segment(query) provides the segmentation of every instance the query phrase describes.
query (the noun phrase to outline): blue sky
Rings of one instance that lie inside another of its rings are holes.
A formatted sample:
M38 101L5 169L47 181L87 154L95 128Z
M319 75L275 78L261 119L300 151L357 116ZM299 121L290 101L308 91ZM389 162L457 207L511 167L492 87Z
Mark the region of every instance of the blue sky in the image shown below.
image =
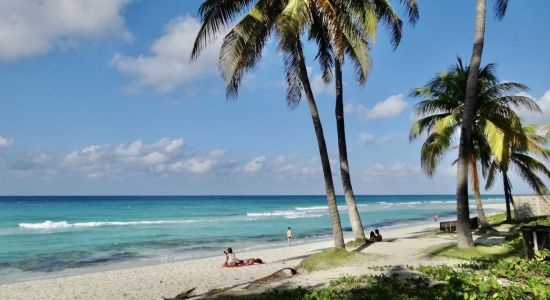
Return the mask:
M189 52L198 26L197 11L200 0L148 0L60 1L2 0L0 6L0 195L68 194L323 194L324 187L313 128L305 102L292 112L286 108L282 61L272 44L268 46L258 67L244 79L237 101L225 101L224 84L217 72L216 61L219 42L214 42L198 61L189 63ZM419 163L420 142L408 143L412 109L417 101L407 96L412 88L421 86L435 74L455 62L458 55L469 61L473 34L475 1L421 0L419 4L421 18L415 27L406 26L401 46L394 52L382 27L372 53L373 67L365 87L358 87L349 68L344 70L348 146L354 187L357 194L453 194L455 190L455 169L450 164L456 153L451 153L442 163L435 178L430 179L421 173ZM550 1L532 0L528 4L512 1L507 15L500 23L489 17L483 63L496 62L499 79L524 83L531 88L530 94L543 107L543 115L523 114L528 122L550 122L550 38L548 34ZM310 76L315 92L332 161L336 188L340 191L332 86L325 86L321 83L313 49L310 45L306 49ZM530 189L514 176L514 192L530 193ZM502 193L498 184L491 193Z

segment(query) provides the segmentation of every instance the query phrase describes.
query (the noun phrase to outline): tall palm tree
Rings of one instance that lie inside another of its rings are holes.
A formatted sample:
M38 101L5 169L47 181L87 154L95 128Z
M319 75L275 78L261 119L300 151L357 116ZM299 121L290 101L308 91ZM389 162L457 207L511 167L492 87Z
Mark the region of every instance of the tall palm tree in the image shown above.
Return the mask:
M485 143L485 138L478 135L472 138L472 151L468 162L471 173L470 176L472 187L472 193L475 199L477 214L481 228L486 228L491 227L484 212L481 198L480 181L478 163L481 167L483 176L485 176L486 170L490 164L491 150L489 145Z
M300 39L306 25L313 23L311 17L312 13L310 9L313 2L302 0L287 0L281 1L259 0L207 0L200 6L199 13L202 18L202 25L195 42L191 58L196 58L209 41L213 38L235 18L253 4L247 14L238 22L224 38L219 60L220 69L227 84L226 97L236 97L240 83L245 72L252 70L261 57L262 51L273 32L277 35L279 51L283 53L287 85L287 104L292 108L296 106L300 100L303 92L305 93L314 127L321 159L328 205L334 240L334 248L345 248L337 205L329 158L321 122L307 72L302 46Z
M502 175L506 206L506 222L512 221L511 210L511 204L513 204L512 185L508 173L511 166L523 180L526 181L533 190L540 195L548 194L548 189L545 183L538 175L538 172L550 178L550 170L540 161L536 158L530 155L531 154L541 157L547 161L550 161L550 151L543 146L548 142L548 137L543 134L539 134L539 127L535 125L530 125L523 127L518 123L518 130L512 132L508 132L503 138L498 139L494 142L498 152L494 154L494 159L489 168L486 185L486 189L491 188L495 181L496 175L499 171Z
M478 69L477 76L476 105L473 117L473 125L470 143L474 147L467 160L471 173L472 187L480 220L483 226L488 226L483 210L480 197L478 161L482 168L482 174L489 167L492 153L497 150L498 142L504 138L503 132L513 132L520 119L512 108L523 108L534 111L540 111L536 103L530 98L523 96L516 96L517 92L524 91L528 88L521 84L511 82L499 83L495 75L494 65L490 64ZM410 95L424 99L416 107L416 114L421 118L413 124L410 134L411 141L420 137L423 133L427 133L427 137L421 149L421 165L424 172L429 176L433 176L438 164L444 155L453 148L454 136L463 123L463 113L468 76L471 67L464 66L460 58L457 63L448 70L437 75L423 87L415 89Z
M478 77L478 70L480 66L484 43L486 10L486 0L477 0L474 38L473 49L470 64L470 68L464 101L464 105L460 137L457 171L457 188L456 192L457 204L457 244L459 248L468 248L474 246L472 236L469 220L468 189L468 161L472 150L471 139L477 89ZM500 20L504 16L508 5L508 0L494 0L495 14Z
M377 26L380 21L392 32L392 42L396 48L401 38L402 21L395 13L390 3L383 0L372 1L356 0L317 0L326 4L319 6L321 15L328 20L326 28L333 45L342 45L346 53L342 51L335 51L336 59L330 61L334 66L335 88L335 110L337 129L341 179L351 225L356 239L365 237L363 227L357 207L351 181L347 151L345 128L343 96L343 85L342 72L345 53L355 66L356 79L361 85L365 84L371 65L369 53L370 48L369 43L375 39ZM419 17L416 0L403 1L410 22L414 24ZM328 52L322 47L331 47L328 43L318 43L320 52ZM320 60L323 70L330 70L332 65L322 65L327 60ZM355 34L363 34L362 39L353 38ZM330 77L323 77L328 81Z

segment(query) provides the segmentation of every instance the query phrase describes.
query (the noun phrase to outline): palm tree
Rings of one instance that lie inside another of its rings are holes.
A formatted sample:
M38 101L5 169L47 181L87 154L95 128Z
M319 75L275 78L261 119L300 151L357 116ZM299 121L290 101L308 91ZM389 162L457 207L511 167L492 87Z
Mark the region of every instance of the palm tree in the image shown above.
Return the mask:
M456 193L457 203L457 244L459 248L468 248L474 246L472 236L469 220L468 189L468 161L472 150L471 139L474 117L476 94L477 94L478 72L481 60L484 43L486 10L486 0L477 0L476 11L476 19L473 49L470 64L470 70L468 77L465 95L459 146L459 150L457 170L457 189ZM500 20L504 16L508 5L508 0L494 0L495 14Z
M376 27L379 21L383 22L392 34L392 42L396 48L401 38L402 21L395 13L390 3L386 1L373 1L355 0L349 1L336 0L330 1L324 0L326 5L320 5L319 14L329 20L325 26L328 30L324 31L331 36L323 39L330 39L335 48L343 49L355 67L356 79L361 85L365 84L371 65L369 53L370 48L369 44L376 38ZM365 237L363 227L357 207L350 176L346 142L343 97L343 86L342 71L344 60L344 51L336 51L336 60L320 60L322 70L331 70L334 63L335 89L336 89L335 110L337 128L341 178L351 226L357 240ZM418 18L418 9L415 0L410 0L404 2L410 22L414 24ZM318 43L319 53L330 53L330 43ZM330 76L323 76L327 83L330 79Z
M550 178L550 170L541 162L534 157L530 156L531 153L541 157L546 160L550 160L550 150L542 146L548 142L548 137L543 134L538 133L539 127L535 125L530 125L523 127L517 123L518 130L510 132L503 137L498 139L494 142L498 147L499 152L494 154L494 159L489 168L486 185L486 189L491 188L495 181L496 173L501 172L502 176L506 205L506 222L512 221L511 210L511 204L513 204L512 189L512 185L508 173L511 165L522 179L526 181L533 190L540 195L548 194L548 189L543 180L539 177L537 173L541 173Z
M477 75L476 105L473 117L473 126L470 142L473 149L468 158L468 165L471 171L472 186L480 221L483 226L488 226L483 210L480 196L478 162L481 166L483 174L491 163L491 156L504 136L502 132L513 132L520 119L511 107L522 108L534 111L540 111L536 103L528 97L515 95L519 92L527 90L527 86L511 82L499 83L495 75L494 64L489 64L478 70ZM413 124L410 134L411 141L420 137L423 133L427 133L427 137L421 149L421 165L424 172L429 176L433 176L438 164L444 155L453 148L454 136L463 123L464 102L470 67L464 65L459 57L458 62L447 71L437 75L423 87L415 89L410 95L424 99L416 107L416 114L421 118Z
M472 138L472 145L473 149L468 162L471 172L470 176L472 187L472 193L475 200L477 213L479 221L481 228L486 228L491 227L489 223L484 212L481 199L480 180L479 176L478 163L481 165L482 172L485 177L486 172L485 171L490 164L491 150L489 145L485 143L485 137L477 135Z
M313 96L309 92L309 80L304 66L303 73L297 63L303 63L303 52L300 44L295 45L305 27L309 27L309 39L314 40L319 48L317 58L321 65L325 82L330 81L335 55L343 60L343 52L354 62L359 80L364 82L370 69L369 46L369 39L374 37L378 16L388 24L393 24L393 37L398 41L401 35L401 22L385 0L376 0L374 4L363 0L344 1L340 0L295 0L293 1L281 1L277 4L259 0L248 15L226 36L220 57L220 61L225 77L228 82L227 96L235 98L242 75L246 70L251 69L259 58L262 50L272 30L279 35L279 48L285 55L285 66L287 66L287 81L288 85L287 98L290 107L294 107L300 99L302 88L306 94L314 122L320 147L328 199L333 223L336 222L337 208L331 196L334 192L328 159L323 159L326 149L317 110ZM203 25L196 40L192 57L196 57L209 40L238 13L253 1L245 1L209 0L201 7L200 13L203 17ZM345 148L345 135L340 135L339 146L343 145L345 166L342 173L347 205L353 230L357 237L364 237L363 227L357 209L351 186ZM415 0L405 0L412 14L417 14ZM341 88L341 71L339 60L336 60L337 76ZM237 36L241 41L234 41ZM250 49L245 49L247 42ZM343 103L341 109L343 117ZM235 56L236 49L239 53Z
M202 25L195 42L191 58L196 58L208 42L212 39L238 15L244 11L254 2L253 6L248 12L232 29L224 38L219 61L220 68L227 83L226 94L228 98L236 97L240 83L245 72L252 70L261 57L262 51L273 32L277 35L279 51L283 53L287 85L287 104L292 108L298 104L304 91L305 93L316 134L325 183L325 187L334 240L334 247L341 249L345 248L336 199L330 164L322 126L307 72L302 46L300 38L307 23L312 23L311 16L311 1L297 0L276 1L262 0L207 0L200 6L199 13L202 18Z

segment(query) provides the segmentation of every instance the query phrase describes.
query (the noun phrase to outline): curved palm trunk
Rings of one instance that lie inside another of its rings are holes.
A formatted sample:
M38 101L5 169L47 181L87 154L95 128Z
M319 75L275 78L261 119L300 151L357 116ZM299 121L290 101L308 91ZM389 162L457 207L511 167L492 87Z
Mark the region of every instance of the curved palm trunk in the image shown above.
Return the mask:
M296 53L301 75L301 80L307 100L315 130L322 164L326 193L334 240L334 247L340 249L344 249L345 247L341 225L340 217L338 211L337 205L329 158L323 132L322 126L317 108L308 77L302 47L298 41Z
M335 64L336 99L335 110L337 126L338 141L340 165L340 170L342 183L351 226L356 239L365 238L364 230L360 216L357 207L349 172L349 167L347 155L347 151L345 131L344 110L343 100L342 67L338 59L336 59Z
M486 0L477 0L476 15L476 25L472 55L470 63L466 90L464 102L464 107L461 130L457 171L457 189L456 193L457 201L457 244L459 248L469 248L474 246L470 225L469 218L468 189L468 158L472 150L471 137L475 107L475 96L477 87L478 73L483 49L485 25L486 5Z
M505 196L506 208L506 222L508 223L512 221L511 208L512 196L510 183L506 172L504 170L503 173L503 183Z
M472 172L472 189L475 200L478 217L481 227L481 228L485 228L490 227L486 217L482 206L480 190L479 182L479 178L476 161L473 155L471 155L470 163L470 167Z

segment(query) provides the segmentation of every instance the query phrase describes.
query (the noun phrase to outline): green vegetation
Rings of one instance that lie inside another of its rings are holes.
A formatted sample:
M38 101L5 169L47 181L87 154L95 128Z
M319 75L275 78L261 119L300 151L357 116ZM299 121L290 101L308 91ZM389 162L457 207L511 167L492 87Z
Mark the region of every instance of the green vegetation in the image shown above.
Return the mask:
M500 213L499 213L489 216L488 218L488 222L492 225L497 225L501 224L506 221L506 213L504 212Z
M431 254L464 259L468 261L456 267L443 265L435 266L423 266L415 268L408 266L399 273L407 276L387 275L344 276L329 283L326 287L309 289L303 288L269 290L259 294L223 296L222 299L404 299L525 299L550 299L550 250L539 251L534 260L523 259L523 246L518 228L522 225L550 225L550 216L519 224L514 224L501 245L491 246L477 246L472 249L459 249L452 245L429 249ZM311 271L352 263L362 258L355 253L349 253L341 250L329 249L306 258L300 265ZM370 267L369 269L392 273L394 267L390 266ZM490 222L498 223L505 218L505 213L489 217ZM359 240L356 244L361 245Z
M463 249L459 249L455 244L449 244L451 245L439 246L427 249L428 254L438 256L443 256L453 258L463 259L486 258L493 258L495 259L508 256L512 254L514 251L505 245L501 246L484 246L480 245L472 248Z
M487 185L490 186L495 182L496 174L500 170L499 166L510 161L515 163L512 145L506 144L508 140L518 140L518 159L522 161L522 166L530 167L530 171L522 172L522 177L538 192L546 192L545 186L534 171L539 171L546 174L548 170L529 154L539 154L547 158L547 150L542 146L546 140L536 134L537 130L535 126L522 127L520 119L514 109L530 111L541 111L536 102L527 96L518 96L518 93L527 91L527 85L511 82L499 82L496 76L495 65L489 64L476 70L478 81L478 88L474 96L476 104L471 139L472 151L468 158L473 195L475 199L479 220L482 227L489 227L488 222L483 211L481 199L480 175L487 175ZM429 177L433 176L442 158L456 147L454 143L455 135L462 127L465 94L470 66L465 66L459 57L458 61L447 70L438 74L425 85L412 91L411 95L423 100L416 105L415 112L419 119L412 126L409 137L411 141L426 137L421 149L421 168ZM493 170L487 174L486 169Z
M312 255L306 258L302 261L298 267L306 270L310 272L314 271L323 270L329 269L345 265L349 265L364 259L367 255L363 253L359 253L349 252L340 249L330 248L331 249L326 249L318 253Z
M356 248L365 245L369 245L373 242L371 242L366 238L359 238L348 242L345 244L346 248Z

